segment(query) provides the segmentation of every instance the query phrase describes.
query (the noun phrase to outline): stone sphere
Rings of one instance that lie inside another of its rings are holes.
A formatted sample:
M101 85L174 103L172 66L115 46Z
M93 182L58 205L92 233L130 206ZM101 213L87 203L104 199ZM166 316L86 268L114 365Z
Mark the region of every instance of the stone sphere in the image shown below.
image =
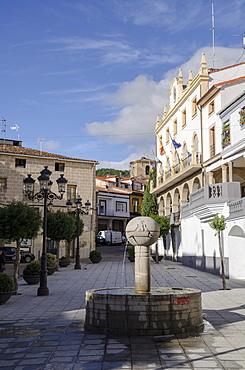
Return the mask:
M127 225L126 228L126 236L129 243L134 246L140 245L141 246L149 246L155 243L159 237L160 233L160 229L158 224L155 220L150 217L145 217L141 216L143 217L136 217L131 220L130 221Z

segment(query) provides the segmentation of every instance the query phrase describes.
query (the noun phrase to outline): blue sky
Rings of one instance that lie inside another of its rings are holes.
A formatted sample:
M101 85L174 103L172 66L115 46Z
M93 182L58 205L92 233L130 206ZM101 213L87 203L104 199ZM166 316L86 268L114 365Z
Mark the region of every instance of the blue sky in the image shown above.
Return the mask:
M236 36L244 33L244 21L245 1L237 0L80 0L0 0L1 21L0 28L1 51L0 66L1 85L0 116L6 120L6 139L21 139L25 147L40 149L40 137L43 150L76 158L98 160L101 167L109 167L127 169L129 161L138 159L142 156L153 157L155 138L153 133L157 115L162 116L164 105L168 103L169 82L178 74L179 67L183 68L184 81L188 79L188 71L192 68L194 76L198 69L201 58L201 52L205 52L208 66L212 68L212 3L214 3L215 23L215 48L214 67L218 68L245 61L242 44L242 36ZM19 131L10 128L19 125Z

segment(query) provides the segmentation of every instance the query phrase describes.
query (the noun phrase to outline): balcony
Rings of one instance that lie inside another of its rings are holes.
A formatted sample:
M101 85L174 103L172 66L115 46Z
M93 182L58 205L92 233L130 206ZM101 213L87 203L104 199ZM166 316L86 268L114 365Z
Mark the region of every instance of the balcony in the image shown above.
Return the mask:
M188 177L201 170L201 157L200 153L195 153L194 156L190 154L185 158L184 158L182 162L174 166L173 169L168 169L168 171L166 171L164 175L159 176L157 179L157 184L151 188L151 193L154 194L158 194L173 186L178 182L183 180L187 177Z
M240 197L241 197L240 190L240 182L227 182L225 183L211 184L199 189L190 195L189 202L181 207L181 219L194 215L200 219L205 219L208 221L218 213L222 213L225 203L229 203L230 207L230 213L234 212L230 204L233 204L234 210L237 206L239 208L239 212L241 212Z

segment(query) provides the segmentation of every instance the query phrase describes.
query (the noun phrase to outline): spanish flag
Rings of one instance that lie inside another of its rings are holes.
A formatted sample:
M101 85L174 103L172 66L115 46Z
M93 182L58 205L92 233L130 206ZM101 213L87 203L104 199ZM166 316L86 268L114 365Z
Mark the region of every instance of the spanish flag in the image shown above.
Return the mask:
M159 151L160 155L162 155L166 154L166 152L163 146L162 141L162 136L159 136Z

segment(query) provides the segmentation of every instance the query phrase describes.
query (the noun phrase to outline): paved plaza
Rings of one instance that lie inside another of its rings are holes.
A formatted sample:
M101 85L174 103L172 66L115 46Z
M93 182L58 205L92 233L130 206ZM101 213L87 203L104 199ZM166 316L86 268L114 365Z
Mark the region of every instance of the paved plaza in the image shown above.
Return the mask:
M210 369L245 369L245 280L233 281L227 280L228 290L223 291L220 277L209 274L169 261L162 261L157 264L151 260L151 286L158 287L175 287L194 288L202 290L203 312L205 323L205 330L201 335L182 338L164 336L154 337L116 337L91 334L85 331L83 326L85 314L85 290L108 287L129 287L134 286L134 264L127 260L123 264L123 252L114 256L113 252L97 264L93 264L88 261L83 261L81 270L74 270L74 263L67 268L61 268L54 274L48 277L48 286L51 294L45 298L36 296L38 286L27 285L21 278L19 282L19 295L12 296L6 304L0 306L1 319L0 324L0 369L7 370L83 370L128 369L132 370L189 369L205 370Z

